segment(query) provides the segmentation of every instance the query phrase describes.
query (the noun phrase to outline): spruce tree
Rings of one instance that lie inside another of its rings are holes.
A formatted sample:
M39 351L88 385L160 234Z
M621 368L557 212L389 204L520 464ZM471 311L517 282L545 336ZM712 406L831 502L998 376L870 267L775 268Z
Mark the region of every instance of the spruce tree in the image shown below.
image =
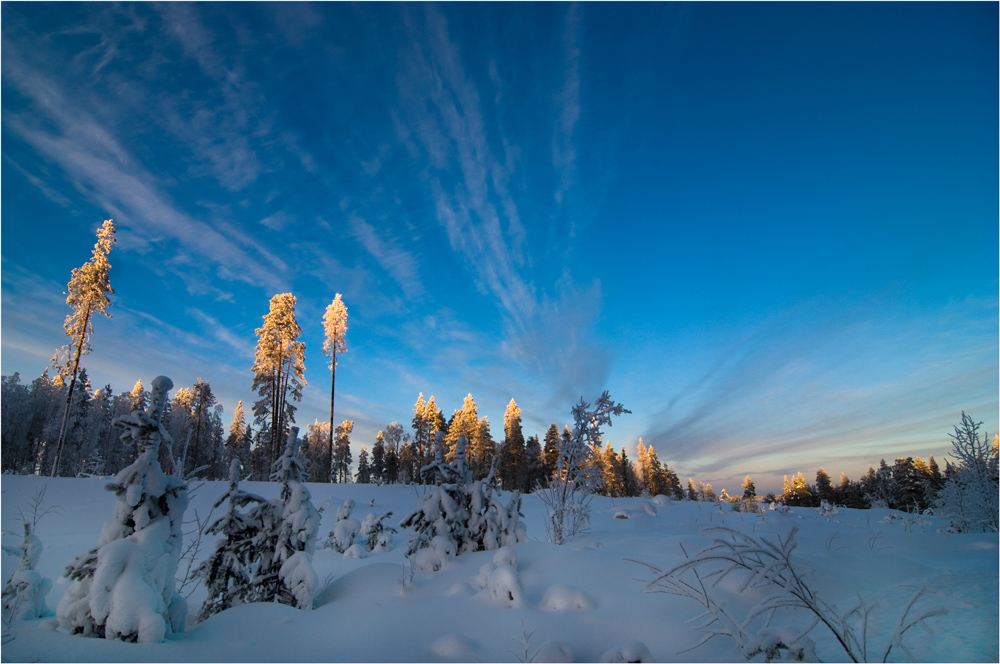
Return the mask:
M52 477L59 476L64 438L72 399L77 380L80 358L91 351L89 340L93 331L92 320L94 315L100 314L110 318L106 308L111 304L108 296L115 293L109 282L110 264L107 259L112 246L116 243L114 222L110 219L104 221L97 233L97 241L94 247L91 260L80 267L73 269L67 288L68 292L66 302L73 311L64 320L64 329L71 342L57 350L52 359L53 366L63 380L70 378L64 413L57 440L51 472Z

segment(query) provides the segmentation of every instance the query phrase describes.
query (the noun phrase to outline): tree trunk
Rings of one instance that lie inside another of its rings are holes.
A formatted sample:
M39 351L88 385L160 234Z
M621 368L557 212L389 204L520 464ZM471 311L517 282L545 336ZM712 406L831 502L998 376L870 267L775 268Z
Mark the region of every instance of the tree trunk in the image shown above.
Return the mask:
M334 405L335 383L336 356L337 348L334 342L333 355L333 360L331 372L331 394L330 417L330 426L328 448L327 471L327 481L329 481L332 474L333 450L334 418Z
M51 477L57 477L64 443L64 438L72 397L74 391L78 368L90 313L90 304L88 304L86 309L79 339L78 339L71 380L66 401L66 406L64 411L53 464L52 468Z

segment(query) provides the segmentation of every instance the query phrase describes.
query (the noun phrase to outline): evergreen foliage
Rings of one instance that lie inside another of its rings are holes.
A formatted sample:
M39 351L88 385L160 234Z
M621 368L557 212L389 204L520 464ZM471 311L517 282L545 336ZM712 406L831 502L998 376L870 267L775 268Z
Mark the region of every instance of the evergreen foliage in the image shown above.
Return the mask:
M115 514L103 527L99 545L76 559L66 570L66 576L74 582L58 605L57 614L60 626L72 633L129 641L160 642L169 634L183 631L186 602L175 590L175 575L180 555L183 514L187 504L187 485L183 480L164 474L158 460L159 446L170 437L160 421L172 382L162 375L155 380L148 408L117 419L114 424L126 430L121 438L131 440L140 452L136 461L118 474L106 488L116 494Z

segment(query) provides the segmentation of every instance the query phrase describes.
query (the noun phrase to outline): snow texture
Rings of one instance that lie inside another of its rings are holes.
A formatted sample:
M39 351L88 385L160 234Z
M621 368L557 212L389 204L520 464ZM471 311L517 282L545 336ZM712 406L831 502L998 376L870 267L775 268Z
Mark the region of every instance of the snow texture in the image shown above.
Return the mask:
M548 587L538 608L548 611L588 611L593 609L593 604L584 592L575 587L558 584Z
M636 640L630 640L621 646L609 650L601 657L600 662L617 664L624 663L653 662L654 660L649 650L643 642Z

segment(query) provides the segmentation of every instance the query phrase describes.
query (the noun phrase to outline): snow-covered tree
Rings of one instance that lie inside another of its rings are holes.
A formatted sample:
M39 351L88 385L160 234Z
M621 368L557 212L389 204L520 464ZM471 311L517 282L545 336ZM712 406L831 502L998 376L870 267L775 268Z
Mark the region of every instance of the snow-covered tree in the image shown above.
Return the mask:
M937 499L937 512L949 520L953 529L959 532L996 532L998 528L998 438L991 441L985 433L981 436L979 432L982 422L977 423L963 412L960 425L954 427L955 433L951 434L955 464L949 466L949 471Z
M753 481L748 474L743 481L743 500L752 500L756 499L756 489Z
M281 441L288 425L293 422L296 408L290 401L301 401L302 389L305 385L304 343L298 340L301 330L295 318L294 310L296 299L291 293L276 294L271 298L269 312L263 318L265 324L255 330L258 340L253 368L254 376L251 389L261 397L253 406L256 424L261 425L267 422L269 435L267 443L271 459L276 460L281 452Z
M77 380L80 358L91 350L89 340L93 330L92 320L94 315L101 314L110 318L107 309L111 303L108 296L115 293L109 282L110 264L107 259L112 246L116 243L114 222L110 219L104 221L97 233L97 241L94 247L91 260L80 267L73 269L67 288L68 292L66 302L72 309L72 313L65 318L64 329L71 342L57 350L52 359L53 366L63 380L69 377L69 385L63 417L57 441L51 473L53 477L59 475L64 438L70 413L70 406Z
M460 436L456 443L456 457L450 465L444 462L443 437L439 431L435 439L434 461L420 471L423 479L436 485L419 498L415 510L399 523L402 528L414 528L415 533L411 540L407 555L412 557L414 566L421 569L437 570L444 564L444 559L453 555L483 550L492 550L522 541L525 536L523 524L519 521L520 495L515 491L505 505L496 494L496 461L485 479L474 481L466 459L465 436Z
M254 539L250 562L256 562L253 584L253 601L277 602L303 609L311 609L318 579L312 565L320 516L311 502L311 495L305 485L305 473L299 454L298 427L291 426L289 432L283 454L273 465L270 480L282 483L278 499L257 505L248 515L258 533Z
M75 581L58 605L57 616L60 626L71 633L129 641L160 642L168 635L183 630L187 603L175 589L175 578L181 547L183 514L187 504L187 485L182 479L163 474L158 459L159 446L169 435L160 422L172 381L162 375L154 380L149 407L116 420L115 425L125 429L122 438L133 442L140 452L135 462L121 472L107 488L116 494L114 516L103 526L100 544L67 567L66 576Z
M250 600L253 596L252 578L253 544L260 532L254 520L239 510L252 503L260 505L266 502L263 498L241 491L238 486L241 469L240 459L235 458L230 462L229 489L213 506L217 509L224 502L228 503L226 514L207 527L205 535L224 535L216 543L213 553L196 569L195 574L200 577L207 591L207 597L199 613L199 620L203 621L212 615Z
M372 482L371 467L369 461L369 455L365 446L362 446L358 461L358 467L356 475L356 482L360 484L367 484Z
M24 535L21 544L12 547L4 546L3 552L20 557L20 563L2 589L3 611L3 619L5 623L14 620L43 617L48 611L44 598L51 588L51 581L41 576L36 569L43 548L40 540L33 532L34 523L25 520L23 524Z
M334 441L333 436L335 384L335 376L338 356L347 351L346 339L347 323L347 306L343 303L341 294L337 293L334 299L326 309L323 320L324 328L324 339L323 352L330 359L331 381L331 394L328 444L327 449L327 464L325 469L316 477L314 481L325 482L330 481L330 463L333 456Z
M505 437L500 450L499 476L502 487L507 491L521 488L524 469L525 442L522 430L521 417L521 410L512 397L507 406L504 417L504 425Z
M574 429L569 440L563 438L560 443L556 469L546 489L538 492L549 511L546 523L547 538L553 543L562 544L581 532L589 521L589 496L597 487L599 480L595 475L591 460L592 450L601 444L601 426L612 424L612 417L631 412L611 400L609 393L605 391L592 406L583 400L573 408Z
M230 466L233 459L239 460L241 468L249 468L251 464L251 432L246 423L242 400L240 400L235 408L228 432L225 445Z
M354 425L353 421L346 420L337 426L335 434L335 445L333 453L332 474L333 481L342 483L346 483L350 481L350 465L353 460L350 448L350 442L349 437L353 430Z

